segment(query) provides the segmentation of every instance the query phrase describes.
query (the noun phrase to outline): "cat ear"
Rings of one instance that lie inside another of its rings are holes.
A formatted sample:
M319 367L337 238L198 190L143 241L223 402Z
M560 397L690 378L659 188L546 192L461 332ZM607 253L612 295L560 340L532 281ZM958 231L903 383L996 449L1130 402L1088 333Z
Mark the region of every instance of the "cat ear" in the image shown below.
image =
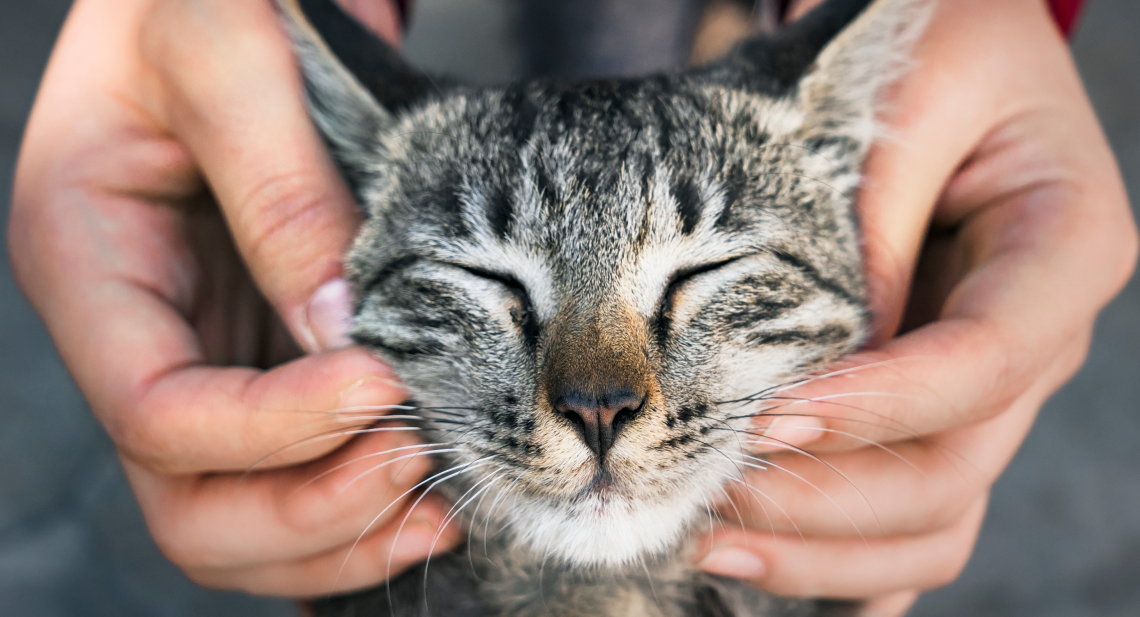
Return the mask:
M429 78L408 66L392 47L358 23L331 0L276 0L284 26L291 38L302 69L310 112L314 122L329 144L335 158L353 185L366 170L367 163L377 157L376 140L381 131L394 123L394 114L422 99L435 88Z
M805 137L847 137L867 146L874 135L874 118L878 100L884 87L896 80L908 67L911 53L933 10L933 0L826 0L806 15L774 35L751 39L741 44L728 61L743 73L742 78L758 80L761 88L774 94L793 93L797 100L797 107L807 113L799 132Z

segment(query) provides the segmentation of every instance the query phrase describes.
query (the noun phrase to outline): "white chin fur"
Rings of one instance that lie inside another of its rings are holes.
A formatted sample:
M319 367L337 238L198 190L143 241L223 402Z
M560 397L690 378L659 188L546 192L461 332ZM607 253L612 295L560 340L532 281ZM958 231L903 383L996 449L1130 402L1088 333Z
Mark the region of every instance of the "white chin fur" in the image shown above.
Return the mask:
M633 506L628 499L612 497L606 499L592 496L570 507L545 503L531 502L511 515L513 530L538 553L580 566L619 566L635 562L643 555L661 553L675 546L687 528L687 524L699 508L700 498L680 498Z

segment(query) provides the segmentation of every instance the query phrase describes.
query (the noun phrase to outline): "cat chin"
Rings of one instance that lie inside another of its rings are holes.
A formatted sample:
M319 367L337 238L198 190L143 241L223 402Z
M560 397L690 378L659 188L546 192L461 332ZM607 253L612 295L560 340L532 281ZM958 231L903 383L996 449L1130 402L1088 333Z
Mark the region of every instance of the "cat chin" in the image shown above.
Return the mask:
M679 544L704 501L691 495L670 499L657 500L653 503L635 503L627 499L592 495L570 505L532 502L512 513L511 527L518 537L544 558L553 558L580 567L620 567L639 563L646 557L669 552Z

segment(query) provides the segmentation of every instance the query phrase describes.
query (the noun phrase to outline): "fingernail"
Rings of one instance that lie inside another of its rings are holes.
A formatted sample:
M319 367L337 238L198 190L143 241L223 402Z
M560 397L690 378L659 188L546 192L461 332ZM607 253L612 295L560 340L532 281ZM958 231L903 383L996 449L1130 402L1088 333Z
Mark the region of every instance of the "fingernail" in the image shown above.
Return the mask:
M387 413L387 406L398 404L408 396L397 380L393 377L378 375L369 375L355 382L341 392L336 408L332 411L345 413L370 411L377 415Z
M724 548L716 549L700 562L699 567L708 572L729 577L754 580L762 577L766 571L765 563L760 557L753 553L737 547L726 547Z
M775 418L755 444L756 451L786 451L792 448L799 448L820 438L823 433L824 423L820 418L808 416L783 416Z
M335 278L322 285L312 296L306 309L306 320L312 341L307 341L311 346L313 351L323 351L339 349L352 345L352 341L348 335L351 324L351 300L352 292L350 284L342 278Z

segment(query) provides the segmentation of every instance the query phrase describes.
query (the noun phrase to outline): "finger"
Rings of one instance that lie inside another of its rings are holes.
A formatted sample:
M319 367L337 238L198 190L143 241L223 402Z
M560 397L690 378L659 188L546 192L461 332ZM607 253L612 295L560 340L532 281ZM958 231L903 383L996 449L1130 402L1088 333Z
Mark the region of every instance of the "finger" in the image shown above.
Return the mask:
M411 505L396 514L396 520L403 522L402 529L397 525L387 527L360 540L358 544L340 547L327 553L301 560L240 569L202 570L189 569L187 574L199 584L218 588L238 590L253 594L301 597L340 593L375 586L430 558L453 549L464 536L457 525L449 525L440 531L448 508L443 500L429 496L412 510Z
M110 18L100 2L78 2L54 56L28 130L13 203L13 263L21 284L50 329L65 362L112 437L136 460L165 471L242 469L273 449L307 435L315 420L355 397L374 404L399 401L401 390L382 381L391 377L388 369L359 351L302 360L274 372L206 368L208 353L189 321L201 313L202 278L187 231L194 216L176 206L200 188L186 152L140 110L136 87L148 91L127 42L137 40L139 6L124 6L124 19ZM331 440L316 449L294 451L280 462L313 456L336 446ZM79 107L74 104L76 91L92 93Z
M940 71L915 71L901 83L893 109L916 111L891 118L892 139L882 142L868 162L859 212L864 226L868 285L879 343L895 329L921 238L934 205L925 201L953 177L937 207L939 225L955 225L950 256L941 263L944 276L932 298L920 298L934 322L864 354L856 363L870 368L844 374L844 379L816 381L790 395L804 398L837 397L811 411L799 405L796 411L816 415L862 416L865 422L881 412L883 424L922 435L990 417L1009 405L1093 318L1129 277L1137 251L1136 231L1116 169L1062 44L1041 3L943 3L917 53L919 66L930 57ZM1034 77L1003 75L1000 63L988 62L986 45L961 45L962 40L1002 41L1001 29L1015 27L1036 43L1015 60ZM828 421L822 426L846 430L876 441L887 439L888 427L837 426ZM855 447L832 432L811 448ZM1051 85L1045 92L1025 91L1028 83ZM946 78L972 87L944 88ZM1057 294L1058 289L1080 289L1081 293ZM987 18L978 20L974 12L985 9ZM948 90L971 100L944 96ZM876 393L855 398L854 392Z
M740 458L747 484L730 483L731 503L720 506L721 515L755 530L770 529L784 535L872 537L927 534L943 529L960 519L966 509L985 494L1012 457L1034 421L1038 410L1051 390L1052 376L1046 375L1008 409L993 418L919 440L898 442L882 448L871 447L834 454L787 453L760 458ZM1079 357L1058 359L1058 367L1079 363Z
M372 432L320 460L290 468L247 474L223 474L200 477L173 477L158 475L127 460L123 461L150 528L164 553L183 568L228 569L310 558L389 526L432 465L431 453L440 447L422 447L412 431Z
M1029 255L997 257L962 284L960 296L941 320L900 337L875 350L860 352L799 386L765 393L759 400L730 408L730 417L753 417L759 431L775 419L785 417L782 426L805 426L811 429L772 435L772 444L759 450L780 450L778 439L819 451L847 449L914 438L990 418L1011 404L1043 374L1050 376L1050 393L1073 374L1083 360L1089 340L1088 331L1103 300L1060 298L1039 288L1031 277L1044 276L1060 288L1075 282L1057 279L1079 275L1060 266L1047 273ZM1095 259L1070 254L1070 258L1095 269ZM1061 248L1071 239L1047 234ZM1053 369L1048 368L1059 358L1066 359Z
M903 617L915 603L920 595L918 591L909 590L895 593L867 602L859 613L860 617Z
M713 550L699 562L701 568L715 574L745 579L756 585L779 595L861 599L913 589L927 590L947 584L955 579L966 564L983 519L986 503L982 498L956 523L947 529L928 535L879 538L869 540L809 538L805 541L796 536L773 536L758 532L743 532L729 528L714 534L712 540Z
M105 224L77 225L67 216L38 229L41 239L21 262L34 271L29 289L55 340L60 341L61 355L114 441L128 457L152 469L180 473L210 470L242 470L275 450L319 432L345 426L333 411L353 405L387 405L401 402L405 394L394 382L390 370L358 348L303 358L266 372L248 368L206 367L207 353L197 332L186 321L194 313L197 282L185 264L191 260L186 240L179 230L185 225L176 212L125 198L75 191L46 202L44 210L56 209L63 201L96 212L92 218ZM307 459L335 448L340 440L317 440L288 451L268 462L278 464Z
M167 97L158 106L179 139L183 140L204 172L230 226L236 244L260 289L285 319L295 337L310 351L343 344L348 312L346 286L340 282L321 288L340 274L340 261L359 224L359 212L307 115L300 78L286 38L279 28L270 2L159 2L143 43L145 57L152 58Z
M891 94L886 120L891 137L878 141L868 158L859 206L869 298L875 322L873 342L883 342L896 330L906 303L908 285L938 194L993 130L1025 112L1027 100L1047 109L1074 92L1077 99L1084 99L1066 47L1041 2L984 3L972 0L940 4L914 54L916 69L906 75ZM1010 31L1017 31L1025 44L1013 48L1004 44ZM1043 83L1056 87L1048 93L1027 91ZM1018 66L1018 75L1007 74L1010 66ZM992 57L1003 57L1003 63L991 62ZM924 66L937 66L937 71L923 70Z
M334 449L349 438L352 430L370 423L359 419L351 410L371 408L373 415L384 415L407 396L384 367L358 348L302 358L265 372L253 369L191 366L156 377L133 405L121 409L108 424L112 437L128 457L163 473L190 473L208 471L239 471L285 465L311 459Z

